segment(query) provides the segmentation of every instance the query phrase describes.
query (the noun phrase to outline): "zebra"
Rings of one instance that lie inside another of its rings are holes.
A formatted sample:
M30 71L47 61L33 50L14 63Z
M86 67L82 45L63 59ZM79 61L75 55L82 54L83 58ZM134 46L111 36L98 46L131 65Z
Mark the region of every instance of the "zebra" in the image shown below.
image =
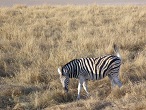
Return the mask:
M114 51L117 54L115 55L105 55L100 57L94 58L85 58L75 59L69 62L63 66L58 68L58 72L60 76L60 80L64 89L67 94L68 90L68 86L70 77L71 78L75 78L79 80L78 87L78 92L77 99L80 99L80 94L82 87L83 85L83 87L86 92L87 96L89 96L88 88L87 85L87 81L90 80L98 80L102 79L107 76L108 76L111 82L112 88L116 85L118 85L119 89L122 85L122 83L119 78L119 71L121 64L121 56L120 56L118 47L115 45L113 45Z

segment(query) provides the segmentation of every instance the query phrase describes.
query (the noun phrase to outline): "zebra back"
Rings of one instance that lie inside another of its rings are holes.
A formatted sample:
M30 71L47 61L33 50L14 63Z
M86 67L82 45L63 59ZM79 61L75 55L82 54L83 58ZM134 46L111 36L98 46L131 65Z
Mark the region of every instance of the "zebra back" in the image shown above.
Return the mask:
M80 71L79 72L85 76L87 76L89 79L94 80L98 80L103 78L109 74L110 74L111 71L115 70L115 69L120 67L121 61L119 57L112 55L108 55L104 56L95 58L82 58L79 60L80 64L80 69L79 69Z

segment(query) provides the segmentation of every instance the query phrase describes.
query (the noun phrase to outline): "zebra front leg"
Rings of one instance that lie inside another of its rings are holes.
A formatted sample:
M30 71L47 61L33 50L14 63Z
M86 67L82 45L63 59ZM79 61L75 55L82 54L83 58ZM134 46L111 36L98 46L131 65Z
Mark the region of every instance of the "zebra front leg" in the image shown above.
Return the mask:
M83 83L85 80L83 76L80 76L79 79L78 89L78 93L77 100L81 99L80 98L80 94L83 84Z
M83 83L83 87L86 92L88 98L90 95L88 91L87 83L86 79Z
M80 94L82 87L82 85L79 81L78 88L78 93L77 100L81 99L80 98Z

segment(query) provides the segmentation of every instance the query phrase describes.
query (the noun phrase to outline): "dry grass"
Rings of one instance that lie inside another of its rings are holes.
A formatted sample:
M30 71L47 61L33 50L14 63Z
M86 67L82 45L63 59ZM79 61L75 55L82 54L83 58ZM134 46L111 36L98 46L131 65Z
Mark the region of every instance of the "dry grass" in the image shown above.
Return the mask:
M86 6L37 6L33 7L21 6L18 5L11 8L0 8L0 92L0 109L41 109L68 110L68 109L72 110L76 109L81 110L89 109L87 110L119 110L123 109L130 110L130 109L137 110L141 110L146 108L146 54L146 6L98 6L94 5ZM81 99L82 100L76 101L77 91L77 80L71 79L69 94L64 94L58 77L57 69L59 65L63 65L74 58L87 57L95 57L106 54L113 54L112 43L119 45L123 63L121 69L120 76L123 83L123 88L120 89L116 88L111 90L108 78L99 81L89 82L89 92L91 93L91 97L87 98L85 96L85 92L82 92Z

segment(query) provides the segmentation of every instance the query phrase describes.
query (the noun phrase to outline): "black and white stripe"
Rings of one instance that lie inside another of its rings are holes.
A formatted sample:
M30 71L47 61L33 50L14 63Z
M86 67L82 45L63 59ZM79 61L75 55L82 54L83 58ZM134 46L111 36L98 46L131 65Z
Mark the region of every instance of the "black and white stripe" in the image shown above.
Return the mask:
M61 74L62 78L66 79L67 80L65 84L64 85L67 91L68 91L68 86L69 78L77 78L79 79L78 94L78 99L80 98L80 94L81 86L83 85L84 88L88 95L87 86L86 84L85 85L82 83L87 83L86 82L86 80L99 80L107 76L110 78L112 85L113 86L117 84L120 88L122 85L122 84L120 80L119 79L119 71L121 63L121 58L118 52L116 47L114 47L116 54L117 55L108 55L95 58L87 58L75 59L71 61L65 65L60 69L58 69L58 72Z
M88 76L88 79L91 80L98 80L103 78L108 75L118 74L119 69L121 64L121 59L119 57L112 55L106 55L108 56L104 56L96 58L87 58L75 59L71 61L62 67L62 73L65 73L66 72L69 78L78 78L80 74L85 75L83 76Z

